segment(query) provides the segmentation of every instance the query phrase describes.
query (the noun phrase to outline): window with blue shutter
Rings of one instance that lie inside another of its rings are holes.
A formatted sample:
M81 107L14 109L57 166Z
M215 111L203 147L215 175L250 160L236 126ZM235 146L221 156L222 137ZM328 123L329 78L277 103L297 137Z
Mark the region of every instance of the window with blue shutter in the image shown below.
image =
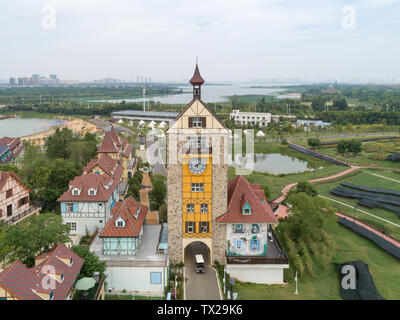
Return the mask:
M75 203L73 203L73 209L74 213L77 213L78 211L78 205L75 201Z
M64 213L66 212L66 205L63 201L63 203L61 203L61 212Z
M258 240L252 239L251 242L250 249L253 250L259 250L260 248L260 240Z

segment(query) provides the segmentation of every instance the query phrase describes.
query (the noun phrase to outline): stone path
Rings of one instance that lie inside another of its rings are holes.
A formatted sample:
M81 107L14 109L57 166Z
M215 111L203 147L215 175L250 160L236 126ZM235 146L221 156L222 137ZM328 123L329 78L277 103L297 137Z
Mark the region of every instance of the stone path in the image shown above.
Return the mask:
M149 208L150 208L149 198L148 194L152 189L152 185L150 175L147 173L143 173L142 186L145 188L143 188L139 191L140 195L141 203ZM148 211L147 215L146 216L146 223L149 224L158 224L158 212L156 211Z

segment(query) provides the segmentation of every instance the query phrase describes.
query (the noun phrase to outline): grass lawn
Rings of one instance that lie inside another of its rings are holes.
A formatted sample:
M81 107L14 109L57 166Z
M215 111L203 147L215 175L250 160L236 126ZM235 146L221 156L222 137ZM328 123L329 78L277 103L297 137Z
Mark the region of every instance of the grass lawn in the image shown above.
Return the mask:
M267 142L269 143L260 143L255 145L255 153L262 153L266 154L271 153L278 153L300 159L308 162L318 167L323 167L323 168L313 171L295 174L287 174L275 175L264 173L254 172L245 177L252 183L258 183L262 185L266 185L269 187L271 194L268 200L270 201L280 196L282 188L286 185L295 182L328 176L338 173L347 169L346 167L334 165L326 161L312 157L289 148L288 145L284 145L279 143ZM228 176L229 180L233 179L235 176L235 168L229 168Z
M326 147L320 148L319 152L333 157L353 165L362 166L379 166L391 168L400 168L400 162L394 162L386 160L377 160L371 158L375 153L362 151L359 155L355 156L346 156L338 153L336 147ZM393 145L394 141L387 141L385 142L379 142L380 145ZM380 155L388 156L394 152L381 152ZM365 145L376 144L378 142L368 142L363 144L363 149Z
M323 228L330 234L338 247L333 262L338 263L361 260L368 264L372 276L378 291L386 299L400 299L400 277L398 276L400 272L400 262L382 250L370 241L337 224L337 218L332 215L327 221ZM241 283L235 283L234 288L234 292L238 292L238 299L269 300L293 299L310 300L334 300L341 299L339 291L339 278L336 270L333 263L327 272L321 269L316 269L316 276L312 278L308 276L298 282L299 295L295 295L295 284L293 276L287 277L287 272L285 277L288 282L288 286L272 286L259 284Z
M319 194L320 194L353 206L357 205L358 199L351 199L335 196L330 193L332 189L340 186L340 183L346 182L361 186L390 189L400 191L400 183L378 177L359 170L351 175L339 178L332 182L325 182L316 184ZM365 214L357 210L355 213L356 218L363 221L379 230L384 229L387 233L395 238L400 240L400 228ZM379 208L371 209L360 206L356 207L360 209L400 225L400 221L396 213L388 210ZM354 216L354 209L342 205L331 201L332 206L336 207L340 211L350 216ZM375 171L376 174L380 174L379 171ZM386 171L385 174L389 174Z

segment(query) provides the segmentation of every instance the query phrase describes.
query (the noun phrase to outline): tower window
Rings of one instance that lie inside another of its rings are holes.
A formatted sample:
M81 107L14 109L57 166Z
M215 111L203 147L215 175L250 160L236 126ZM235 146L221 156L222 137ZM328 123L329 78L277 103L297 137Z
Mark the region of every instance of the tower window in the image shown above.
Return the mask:
M203 222L205 221L199 223L200 228L200 232L203 233L208 233L209 231L209 222Z
M194 233L195 231L195 222L186 222L186 233Z
M189 127L198 128L205 127L206 123L206 118L204 117L189 117Z
M200 212L203 213L208 213L208 204L201 204L200 207Z
M187 213L194 213L194 204L187 204Z
M191 186L191 191L194 192L204 192L204 183L192 183Z

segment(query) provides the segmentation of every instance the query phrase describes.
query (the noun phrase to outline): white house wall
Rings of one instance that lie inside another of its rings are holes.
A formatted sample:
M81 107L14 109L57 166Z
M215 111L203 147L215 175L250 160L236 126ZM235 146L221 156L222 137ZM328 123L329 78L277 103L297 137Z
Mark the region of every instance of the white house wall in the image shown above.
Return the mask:
M255 264L237 265L227 264L226 271L231 277L244 282L248 282L260 284L284 284L284 269L289 268L289 265L284 265L270 264L272 265L264 264Z
M107 276L106 280L107 284L107 288L111 288L115 291L122 291L144 293L164 295L164 290L167 285L167 267L107 267L105 273ZM161 284L150 284L150 272L161 272Z

